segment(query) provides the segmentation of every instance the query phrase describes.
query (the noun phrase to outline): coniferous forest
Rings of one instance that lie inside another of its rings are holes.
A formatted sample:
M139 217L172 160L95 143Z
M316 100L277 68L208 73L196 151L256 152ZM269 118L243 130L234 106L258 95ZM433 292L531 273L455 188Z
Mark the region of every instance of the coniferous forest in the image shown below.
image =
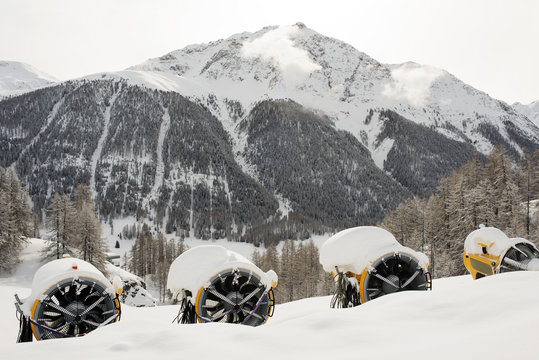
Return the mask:
M428 255L430 262L429 268L435 278L465 274L465 269L461 262L465 237L482 224L499 228L511 237L522 237L539 243L539 213L535 212L536 199L539 192L539 152L531 153L525 150L517 163L503 146L496 146L487 158L477 156L440 180L435 192L427 197L416 196L407 199L390 211L378 225L390 231L402 245L421 251ZM104 271L107 249L89 186L82 184L77 185L71 195L55 193L47 204L44 226L46 233L39 234L38 216L31 211L27 194L13 169L0 169L0 270L9 271L16 264L27 237L45 237L48 245L43 256L50 259L60 258L65 254L80 257ZM332 276L324 271L320 265L318 249L312 240L299 242L292 238L279 245L279 252L274 241L265 248L255 248L251 260L264 271L274 269L279 275L279 283L275 292L276 300L281 303L308 297L330 294L334 286ZM168 297L166 286L169 267L176 257L189 248L181 239L166 237L163 233L154 231L146 224L138 227L134 224L123 228L123 238L133 238L133 247L124 259L125 268L144 279L150 279L158 290L161 301L166 301Z
M447 177L441 179L434 194L424 198L414 197L399 204L397 208L387 214L380 225L393 233L401 244L426 253L430 259L430 270L436 278L464 274L466 270L462 264L462 255L466 236L481 225L495 227L503 231L510 237L523 237L537 244L539 240L539 213L535 213L535 204L532 200L537 198L539 190L539 151L532 154L525 149L520 160L517 164L502 146L496 146L484 162L476 158L454 171Z
M4 271L9 270L18 262L19 254L25 243L25 238L32 235L33 228L31 223L33 219L29 205L27 193L21 185L15 172L11 169L6 170L0 166L0 271Z

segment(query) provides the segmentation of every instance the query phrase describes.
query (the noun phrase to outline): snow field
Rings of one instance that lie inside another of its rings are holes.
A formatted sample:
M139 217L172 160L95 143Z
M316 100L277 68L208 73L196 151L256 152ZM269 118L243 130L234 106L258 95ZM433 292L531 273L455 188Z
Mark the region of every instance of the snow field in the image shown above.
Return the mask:
M435 280L432 292L405 292L392 294L351 309L329 309L329 297L313 298L277 305L274 317L265 325L255 328L230 324L206 324L182 325L170 323L180 307L175 305L147 308L123 307L122 320L81 338L52 340L27 344L15 344L17 326L12 305L7 299L16 288L0 286L0 310L7 326L2 327L0 342L7 359L54 358L59 360L100 358L112 356L117 359L146 359L150 357L178 356L192 358L248 359L301 358L321 359L355 357L374 359L452 359L459 358L468 359L477 357L495 359L519 358L526 359L534 358L537 352L534 342L537 335L536 326L539 320L539 272L516 272L502 274L475 281L468 276Z
M122 320L79 338L52 340L22 344L15 344L19 325L15 313L13 294L18 293L22 298L29 294L33 274L40 264L39 251L43 243L34 239L23 253L23 261L13 275L0 275L0 315L4 325L0 329L0 345L3 359L53 358L58 360L89 359L109 357L133 360L172 356L186 358L252 359L297 358L321 359L358 357L372 359L469 359L473 358L506 359L511 358L532 359L537 357L535 342L539 320L539 272L521 272L505 273L473 281L470 275L434 280L433 291L403 292L388 295L351 309L329 309L330 297L309 298L276 306L274 317L265 325L256 328L231 324L205 324L183 325L171 323L179 309L178 305L138 308L123 305Z

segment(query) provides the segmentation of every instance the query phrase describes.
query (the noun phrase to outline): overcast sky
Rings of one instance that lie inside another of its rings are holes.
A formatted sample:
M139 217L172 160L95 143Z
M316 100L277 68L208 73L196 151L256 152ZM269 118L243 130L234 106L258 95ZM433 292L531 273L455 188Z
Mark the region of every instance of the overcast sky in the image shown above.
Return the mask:
M0 60L12 60L25 62L62 80L78 77L97 72L120 70L193 43L209 42L245 31L254 32L268 25L289 25L301 21L314 31L342 40L383 63L398 63L413 61L445 69L469 84L499 99L509 102L529 103L539 99L539 1L533 0L396 0L350 1L328 0L267 0L263 1L187 0L168 1L162 0L0 0Z

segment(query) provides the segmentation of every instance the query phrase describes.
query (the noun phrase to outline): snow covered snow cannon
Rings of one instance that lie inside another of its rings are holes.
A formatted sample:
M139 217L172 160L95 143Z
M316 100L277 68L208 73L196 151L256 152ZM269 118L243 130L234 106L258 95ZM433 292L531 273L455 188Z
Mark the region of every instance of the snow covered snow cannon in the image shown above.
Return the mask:
M463 259L465 267L470 273L474 280L480 278L498 273L521 270L532 270L539 271L539 251L535 245L529 241L523 238L509 238L505 233L498 229L493 227L484 227L470 233L465 240Z
M256 326L263 324L273 315L274 303L273 289L277 283L277 274L272 270L264 272L240 254L215 245L205 245L192 248L180 255L171 265L168 276L167 287L173 294L173 298L179 301L181 305L178 315L175 320L181 323L199 323L214 322L235 323Z
M20 318L20 328L17 342L32 342L32 335L38 340L82 336L100 327L119 320L121 313L120 303L117 295L121 293L121 289L116 289L99 270L89 263L75 258L64 258L49 262L38 269L34 276L30 296L22 300L15 294L16 301L15 305Z
M431 289L431 277L428 271L428 259L426 255L399 244L391 233L381 228L370 226L364 226L347 229L336 234L327 240L320 249L320 261L326 271L332 272L336 282L336 291L330 303L330 307L353 307L385 295L400 291Z

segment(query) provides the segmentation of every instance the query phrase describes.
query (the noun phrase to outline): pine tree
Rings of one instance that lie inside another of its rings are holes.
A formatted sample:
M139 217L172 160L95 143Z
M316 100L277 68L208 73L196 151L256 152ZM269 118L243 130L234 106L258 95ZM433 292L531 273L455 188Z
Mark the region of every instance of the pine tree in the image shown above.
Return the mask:
M258 266L260 269L262 266L262 257L258 249L259 248L255 248L251 256L251 261L252 261L254 265Z
M48 244L45 250L45 257L60 259L64 254L68 254L72 252L75 241L75 231L78 219L75 209L71 203L70 199L65 195L61 195L55 193L47 208L46 226L47 226L49 233L47 238Z
M295 241L290 239L285 241L281 253L279 271L279 285L276 294L280 302L294 301L297 289L297 281L298 276L297 272L296 251Z
M12 214L12 209L8 194L4 191L0 191L0 271L9 271L14 266L17 261L14 255L18 253L19 247L17 238L16 227Z
M413 248L421 249L429 255L431 272L436 277L461 274L465 272L461 259L465 239L468 234L482 224L499 228L511 237L522 236L536 240L536 234L539 223L539 215L531 216L532 199L537 196L539 159L533 157L525 150L519 166L515 168L511 158L502 147L496 146L488 157L484 167L476 156L457 170L453 171L450 176L441 179L435 193L425 200L409 200L399 205L396 210L388 213L380 225L394 233L398 240Z
M9 187L9 193L12 210L12 215L17 234L24 236L30 236L31 234L29 224L31 217L31 212L29 207L26 193L21 187L19 179L13 169L9 169L7 172L7 179Z
M157 237L156 241L157 245L157 255L155 258L157 263L155 267L157 273L155 273L161 301L165 301L166 289L166 284L168 276L168 270L170 266L167 260L166 255L166 246L167 241L164 235L160 232Z
M28 203L26 191L21 186L16 174L12 169L6 171L0 166L0 271L10 271L19 260L19 255L25 242L25 237L31 235L31 229L30 224L31 212Z
M266 250L263 255L261 260L261 264L260 268L264 271L274 270L278 274L282 273L279 266L280 262L279 257L275 244L271 244Z
M82 208L79 215L76 232L78 236L76 244L80 258L90 263L103 272L105 272L105 265L107 261L107 247L104 240L101 236L102 233L100 225L93 208L93 203L90 201L82 204Z
M523 199L525 203L525 234L528 239L530 237L531 217L531 202L536 194L538 184L536 176L536 164L537 160L535 157L539 155L539 151L532 155L526 148L523 151L523 155L518 167L517 180L520 195Z
M82 210L85 204L90 204L91 202L92 210L95 210L91 194L91 191L89 186L85 184L80 184L78 185L77 185L73 193L73 200L75 208L79 211L83 211Z

